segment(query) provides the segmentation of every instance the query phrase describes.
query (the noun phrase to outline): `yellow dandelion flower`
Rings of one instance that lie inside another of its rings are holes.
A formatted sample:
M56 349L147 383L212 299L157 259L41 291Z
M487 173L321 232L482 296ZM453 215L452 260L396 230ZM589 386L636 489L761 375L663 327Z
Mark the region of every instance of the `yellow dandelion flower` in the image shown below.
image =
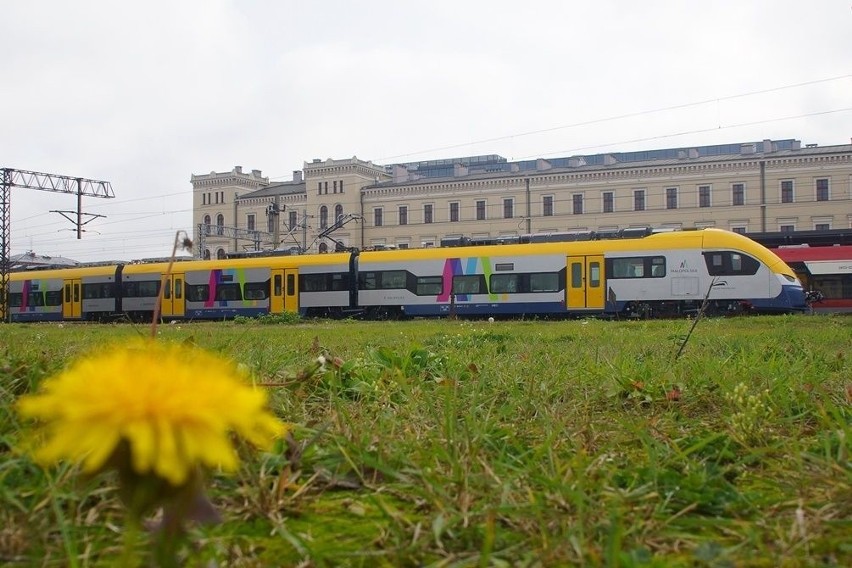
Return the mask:
M94 472L103 468L122 442L129 446L131 467L137 474L152 474L178 486L186 482L196 467L200 465L235 470L239 460L229 437L232 432L261 448L268 449L274 439L285 432L286 426L268 411L266 391L249 386L246 374L231 361L195 348L150 341L138 341L76 362L63 372L45 381L39 393L22 397L18 404L21 416L38 419L46 441L34 454L39 462L49 464L64 459L81 463L85 472Z

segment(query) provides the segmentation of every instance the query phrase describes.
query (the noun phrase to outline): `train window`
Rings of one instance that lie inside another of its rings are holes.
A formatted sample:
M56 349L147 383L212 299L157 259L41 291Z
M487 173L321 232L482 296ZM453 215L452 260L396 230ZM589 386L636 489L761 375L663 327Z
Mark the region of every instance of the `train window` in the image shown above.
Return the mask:
M21 307L23 303L23 293L10 293L8 297L9 307Z
M122 283L123 296L128 297L155 297L159 294L160 286L160 281L141 281L135 282L131 281Z
M209 284L195 285L186 284L186 300L193 302L200 302L207 301L209 297Z
M648 278L652 277L657 278L665 277L666 270L665 257L659 256L652 257L630 257L614 258L608 261L608 270L607 274L609 278L617 279L640 278Z
M55 291L50 291L46 292L45 297L45 305L50 306L60 306L62 303L62 292L60 289Z
M113 283L91 283L82 285L83 297L84 300L91 299L95 299L114 298L114 287Z
M171 283L167 281L165 283L164 291L163 295L165 299L171 299Z
M521 291L521 278L519 274L492 274L490 278L490 289L491 293L516 293Z
M273 279L273 295L277 297L282 296L282 279L281 275L275 275ZM290 279L288 276L288 288L290 284Z
M65 299L64 297L65 302L70 304L71 302L71 285L66 283L65 288Z
M178 300L182 299L183 295L183 282L181 278L175 278L174 283L174 297Z
M431 276L427 277L418 277L416 281L416 295L438 295L442 293L443 289L443 278L440 276Z
M73 285L73 291L74 301L75 303L80 301L80 285L76 283L74 284Z
M295 283L296 282L294 274L287 274L287 296L291 296L295 295L296 288ZM278 284L279 288L279 296L280 294L280 277L276 277L279 278Z
M760 264L757 260L745 254L729 251L704 252L705 261L708 272L711 276L752 275L758 271Z
M571 265L571 288L583 288L582 278L583 266L582 262L572 262Z
M589 286L595 288L600 286L601 282L601 277L600 262L590 262L589 265Z
M359 289L366 290L373 290L377 289L378 273L374 272L364 272L359 274Z
M484 277L481 275L461 275L453 277L453 294L477 294L484 293Z
M349 273L342 273L305 274L299 279L301 292L345 291L349 290Z
M349 275L346 273L334 273L330 275L331 277L331 284L330 289L333 291L344 291L348 290L349 286Z
M381 289L402 289L406 288L406 271L386 271L381 273Z
M534 273L530 275L530 292L554 292L559 290L559 277L558 273Z
M300 280L301 291L306 292L310 292L327 291L325 274L304 274Z
M28 306L45 306L44 299L44 295L40 292L30 292L28 298Z
M251 283L247 283L244 288L244 296L246 300L264 300L268 298L269 282L268 282L257 283L259 282Z
M239 284L219 284L216 290L216 300L221 301L237 301L242 299L240 293Z

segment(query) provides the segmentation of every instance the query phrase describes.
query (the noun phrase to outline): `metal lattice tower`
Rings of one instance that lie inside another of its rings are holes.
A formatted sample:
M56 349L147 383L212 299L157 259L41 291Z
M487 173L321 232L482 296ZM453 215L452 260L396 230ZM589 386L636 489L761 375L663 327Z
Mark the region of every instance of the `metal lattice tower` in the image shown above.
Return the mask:
M0 321L6 321L10 313L8 307L9 274L11 267L11 187L17 187L77 195L77 208L75 212L59 212L76 224L78 240L82 237L82 228L87 222L82 220L83 214L92 218L101 216L82 213L82 196L105 198L115 198L114 192L109 182L8 168L2 168L2 187L0 187ZM68 216L64 213L76 213L76 221Z

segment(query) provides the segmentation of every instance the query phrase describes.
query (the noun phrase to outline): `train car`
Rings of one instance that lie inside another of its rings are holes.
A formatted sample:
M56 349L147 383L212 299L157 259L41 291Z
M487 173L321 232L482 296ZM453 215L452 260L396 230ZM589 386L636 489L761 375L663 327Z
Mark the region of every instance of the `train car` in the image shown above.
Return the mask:
M835 313L852 313L852 246L828 246L804 247L781 247L773 251L794 270L807 290L815 296L811 306L814 312Z
M169 274L167 262L158 262L53 270L13 274L10 299L13 321L80 320L124 316L141 321L151 321L159 298L163 320L207 320L292 312L308 316L384 318L451 315L477 317L522 315L556 317L595 315L656 317L695 313L708 293L711 311L721 313L745 311L787 313L807 310L804 291L794 272L777 255L746 237L726 231L709 229L660 233L624 233L618 238L378 251L175 262Z
M45 321L75 321L108 319L121 313L120 297L117 293L117 283L120 279L121 265L106 264L99 266L77 267L57 269L42 269L14 272L10 275L9 292L9 307L12 322Z
M771 251L740 234L714 229L660 233L633 238L390 251L362 253L358 262L359 294L357 303L369 313L384 315L430 316L453 314L461 316L537 315L546 316L586 315L669 316L696 311L708 292L712 312L729 313L745 310L763 313L797 312L807 309L802 288L793 271Z

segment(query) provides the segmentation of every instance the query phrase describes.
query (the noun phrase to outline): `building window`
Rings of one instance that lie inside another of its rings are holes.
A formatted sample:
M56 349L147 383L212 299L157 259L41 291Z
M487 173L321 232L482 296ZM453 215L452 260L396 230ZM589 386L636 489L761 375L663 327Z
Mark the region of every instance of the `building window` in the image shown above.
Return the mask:
M320 195L322 194L322 182L318 182L317 194Z
M217 217L217 235L223 235L224 233L224 218L223 214L218 214Z
M275 231L276 216L271 214L267 216L267 231L271 233Z
M666 209L678 209L678 188L674 187L669 187L671 188L666 188Z
M256 230L255 229L255 214L248 214L247 217L247 230L252 231Z
M329 182L325 181L323 186L324 194L328 195L328 183Z
M374 208L374 226L377 227L383 226L383 208Z
M814 226L814 230L821 231L826 231L831 230L831 223L815 223Z
M731 226L730 230L735 233L742 234L746 234L747 232L747 225L743 224L741 225L731 225Z
M400 206L398 211L399 219L399 225L408 225L408 206Z
M206 205L206 194L202 194L202 205Z
M344 189L343 180L339 180L339 190L341 194L344 193Z
M783 225L779 225L779 231L783 233L791 233L795 231L795 225L791 224L781 224Z
M424 204L424 223L430 224L433 223L433 204Z
M572 194L572 213L576 215L583 214L583 194Z
M612 213L614 210L614 192L602 192L602 212L607 213Z
M288 214L288 227L291 231L295 229L298 221L297 220L297 212L295 211L290 211Z
M203 256L203 259L206 260L210 260L211 258L211 253L209 249L205 249Z
M449 222L459 222L459 202L449 202Z
M339 222L343 217L343 207L340 203L335 206L335 212L334 216L335 222Z
M225 250L223 248L219 248L217 251L217 259L221 259L220 260L225 258L226 254Z
M327 253L328 251L328 244L324 242L323 242L319 244L318 249L319 253Z
M711 206L711 185L702 185L698 187L699 203L699 207L704 208Z
M830 199L829 184L829 179L827 178L816 179L816 201L827 201Z
M333 193L336 194L337 194L337 187L338 183L337 180L334 180L333 183Z
M732 189L732 205L737 206L741 206L745 204L745 184L741 183L735 183L731 185Z
M781 203L794 203L794 189L793 180L783 180L780 182L781 188Z
M319 221L320 229L326 229L328 226L328 207L324 205L320 207L319 216Z
M634 211L645 211L645 190L634 190Z
M486 200L476 200L476 220L481 221L486 219Z
M554 216L553 201L553 195L547 195L542 197L542 208L543 216Z
M210 235L211 233L211 218L209 215L205 215L203 220L204 226L205 224L204 231L205 235Z
M503 218L514 218L514 198L504 198L503 201Z

